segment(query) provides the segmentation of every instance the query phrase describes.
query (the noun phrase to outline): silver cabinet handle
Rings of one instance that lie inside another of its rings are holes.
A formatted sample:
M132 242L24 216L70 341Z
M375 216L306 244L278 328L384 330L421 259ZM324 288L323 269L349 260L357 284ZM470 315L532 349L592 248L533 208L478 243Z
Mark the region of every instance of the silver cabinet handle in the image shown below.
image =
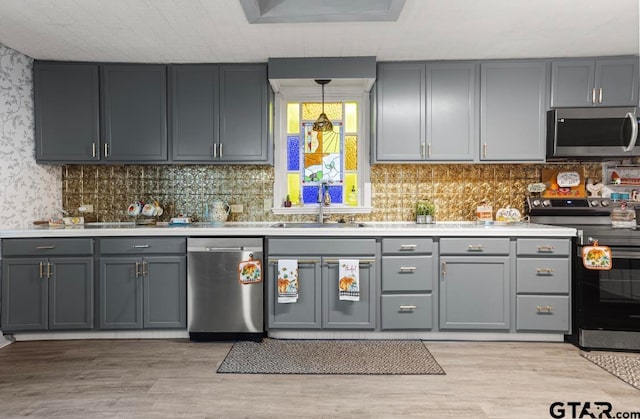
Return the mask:
M142 264L142 276L144 277L148 277L148 263L145 261L143 261Z
M55 246L53 245L44 245L42 246L37 246L36 249L41 250L55 249Z
M223 145L221 142L219 145L219 157L222 158L223 156Z
M536 268L536 273L539 274L546 274L548 275L554 273L554 269L552 268Z
M442 262L441 265L441 271L443 281L447 273L446 270L446 262Z
M432 152L432 147L431 143L428 143L427 148L427 154L428 158L431 158Z
M375 263L375 259L359 259L359 264L373 264ZM325 259L323 260L325 264L335 264L339 263L339 259Z
M483 251L484 247L483 245L479 244L475 245L468 245L468 251Z
M592 89L592 103L596 104L596 91L595 87L593 88Z
M213 157L216 158L217 158L217 150L218 144L216 143L214 143L213 148Z
M482 147L482 156L483 158L487 156L487 146L486 142L485 142Z
M626 117L630 120L631 124L631 128L632 130L629 143L624 149L625 153L626 152L632 151L632 150L635 146L638 134L638 124L636 119L634 115L630 112L626 113Z
M96 151L97 153L96 144L94 141L92 144L92 157L96 157Z
M49 262L47 262L47 277L48 279L51 278L52 274L52 270L51 268L53 265L53 263Z
M547 245L539 245L541 246L537 246L537 251L540 252L553 252L555 248L553 247L555 246Z
M141 244L139 245L134 245L133 248L148 248L151 246L147 244Z
M141 262L137 261L135 263L135 276L137 279L140 275L140 263Z
M554 309L552 306L546 305L548 306L536 306L536 309L537 313L552 313Z
M413 266L402 266L399 268L400 272L411 272L416 271L417 267Z
M41 279L44 278L44 264L46 263L41 261L39 264L39 276Z
M412 311L416 309L418 307L415 305L400 305L399 308L402 311Z
M104 157L108 157L109 155L109 145L110 144L106 143L104 145Z
M601 104L603 100L603 89L601 86L599 89L599 103Z
M425 158L425 143L421 143L421 150L420 155L421 153L421 158Z
M418 247L417 246L416 244L403 244L401 245L400 246L400 250L414 250Z

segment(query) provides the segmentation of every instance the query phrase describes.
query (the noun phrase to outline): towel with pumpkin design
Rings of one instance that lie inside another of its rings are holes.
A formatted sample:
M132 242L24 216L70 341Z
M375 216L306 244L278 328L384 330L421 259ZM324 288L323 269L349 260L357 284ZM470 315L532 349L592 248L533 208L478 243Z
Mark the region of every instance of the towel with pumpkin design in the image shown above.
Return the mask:
M298 261L294 259L279 259L278 263L277 287L278 287L277 303L296 303L298 299L298 292L299 288L298 277Z
M355 259L339 259L339 300L350 301L360 301L359 273L359 260Z

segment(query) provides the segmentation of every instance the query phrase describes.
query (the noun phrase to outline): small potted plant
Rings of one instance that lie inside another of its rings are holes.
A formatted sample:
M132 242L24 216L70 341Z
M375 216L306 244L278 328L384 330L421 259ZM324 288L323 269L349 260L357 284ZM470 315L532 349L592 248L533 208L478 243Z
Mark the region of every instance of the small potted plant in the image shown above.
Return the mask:
M429 224L434 222L433 218L435 211L435 204L430 201L426 200L417 200L415 209L416 217L416 224Z

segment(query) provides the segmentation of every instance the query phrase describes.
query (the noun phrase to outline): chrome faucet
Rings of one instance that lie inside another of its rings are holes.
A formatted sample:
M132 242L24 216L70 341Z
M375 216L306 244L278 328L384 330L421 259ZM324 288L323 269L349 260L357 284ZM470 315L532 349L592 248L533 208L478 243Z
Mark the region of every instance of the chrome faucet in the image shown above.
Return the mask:
M328 183L327 181L322 181L322 183L320 184L318 200L319 206L318 218L317 222L320 224L324 224L325 220L329 216L324 214L324 206L327 206L331 203L325 200L325 194L327 193Z

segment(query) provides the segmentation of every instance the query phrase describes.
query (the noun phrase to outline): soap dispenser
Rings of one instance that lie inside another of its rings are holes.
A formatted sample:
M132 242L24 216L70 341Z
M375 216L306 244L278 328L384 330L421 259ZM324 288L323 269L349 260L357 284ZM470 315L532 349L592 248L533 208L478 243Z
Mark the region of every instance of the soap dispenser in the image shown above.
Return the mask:
M353 206L357 206L357 195L355 187L355 185L352 185L352 188L350 193L349 193L347 201L348 205Z

